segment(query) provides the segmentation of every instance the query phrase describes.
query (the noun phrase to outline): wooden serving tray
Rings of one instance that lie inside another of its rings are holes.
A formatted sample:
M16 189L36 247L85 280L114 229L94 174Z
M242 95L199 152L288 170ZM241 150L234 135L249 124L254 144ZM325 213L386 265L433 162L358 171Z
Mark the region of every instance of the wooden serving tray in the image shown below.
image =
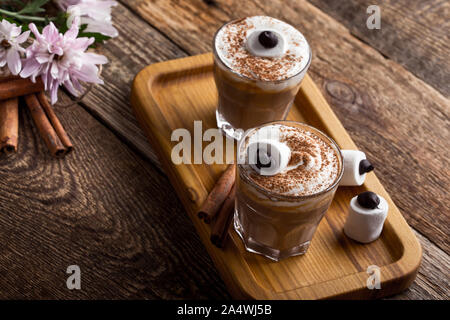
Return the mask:
M177 142L171 142L171 134L174 129L183 128L190 130L193 136L193 120L203 120L203 130L216 127L215 112L217 101L217 92L213 77L213 59L211 53L149 65L135 77L132 90L131 101L137 117L143 127L176 191L230 292L236 298L277 299L371 298L378 298L399 292L408 287L415 278L421 259L421 246L412 231L374 173L369 173L364 185L360 187L340 187L330 208L321 222L306 254L276 262L246 251L239 237L234 230L230 230L230 238L225 249L218 249L209 241L210 227L196 217L196 212L227 165L174 165L171 160L171 149ZM342 232L350 199L364 190L371 190L381 195L388 201L390 208L381 238L369 244L360 244L346 237ZM287 119L305 122L319 128L330 136L344 149L358 149L310 77L307 74ZM369 290L366 285L369 275L366 268L374 264L380 268L381 289Z

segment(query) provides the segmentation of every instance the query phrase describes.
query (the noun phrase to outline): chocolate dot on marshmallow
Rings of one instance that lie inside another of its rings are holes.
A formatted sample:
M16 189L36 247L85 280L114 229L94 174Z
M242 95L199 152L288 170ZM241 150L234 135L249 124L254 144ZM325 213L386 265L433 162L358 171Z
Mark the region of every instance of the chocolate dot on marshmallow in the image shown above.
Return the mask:
M289 163L291 151L287 145L275 140L263 139L252 143L250 143L247 150L248 162L253 169L259 174L268 176L275 175L283 171Z
M258 39L260 43L264 48L269 49L276 47L276 46L278 43L278 37L274 32L270 31L264 31L259 34Z
M365 180L366 174L374 169L373 165L366 159L365 153L357 150L341 150L344 162L344 170L342 178L340 184L342 186L359 186L363 184Z
M360 175L364 175L362 174L367 173L374 170L374 166L371 164L369 160L365 159L361 161L359 165L359 171Z
M370 191L367 191L362 193L357 196L357 202L364 208L369 209L373 209L377 208L380 203L380 198L374 193Z
M368 243L377 239L381 234L388 211L388 203L384 198L372 192L365 192L351 199L347 218L344 227L344 232L349 238L362 243Z
M286 41L281 33L271 30L256 30L251 33L247 38L246 43L246 48L251 55L261 57L266 57L273 58L282 57L286 52Z

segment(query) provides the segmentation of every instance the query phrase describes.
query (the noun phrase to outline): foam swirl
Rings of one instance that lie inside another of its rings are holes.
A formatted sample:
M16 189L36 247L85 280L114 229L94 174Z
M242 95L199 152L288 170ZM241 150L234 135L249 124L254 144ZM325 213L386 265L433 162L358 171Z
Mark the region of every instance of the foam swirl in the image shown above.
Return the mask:
M249 166L245 165L244 166L248 173L251 180L261 187L277 194L292 196L303 196L318 193L326 189L333 184L339 174L340 164L336 150L326 141L314 133L301 128L284 125L275 124L262 127L251 134L247 139L246 144L248 145L262 139L271 139L287 145L290 150L290 158L288 164L284 170L277 174L272 176L265 176L259 174ZM246 154L241 154L239 161L245 161Z
M236 73L255 80L272 81L284 80L293 76L305 69L309 62L310 50L308 43L302 34L292 26L282 21L266 16L252 16L232 22L226 25L219 30L215 38L215 49L222 62ZM259 31L272 31L280 35L283 45L279 48L269 49L277 52L272 56L261 56L261 52L258 54L251 54L248 47L248 40Z

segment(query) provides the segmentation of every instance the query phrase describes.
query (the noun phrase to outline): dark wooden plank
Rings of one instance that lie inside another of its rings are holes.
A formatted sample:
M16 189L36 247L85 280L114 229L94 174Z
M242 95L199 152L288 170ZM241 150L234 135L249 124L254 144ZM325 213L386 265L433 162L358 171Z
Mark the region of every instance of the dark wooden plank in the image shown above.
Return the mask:
M323 0L308 0L313 4L345 25L351 33L378 50L384 55L397 62L448 97L450 93L450 65L447 60L450 55L450 1L440 0L425 1L417 0L388 0L378 3L368 0L333 1ZM365 26L368 15L366 12L368 5L378 4L381 10L381 30L370 30Z
M440 300L446 300L450 299L450 276L448 271L448 267L450 264L450 256L438 248L422 235L416 232L416 234L422 246L423 252L423 256L422 263L415 281L408 289L401 293L389 298L390 299L413 300L429 299Z
M449 199L444 187L449 184L450 177L445 174L446 151L449 147L449 132L441 129L448 127L449 120L448 109L449 101L437 92L405 70L350 35L347 29L313 6L303 1L280 2L248 1L243 5L234 1L163 1L155 2L122 0L151 24L192 55L209 51L214 31L223 23L233 18L258 14L268 14L290 22L304 32L312 46L314 54L310 75L320 84L324 94L355 141L376 163L378 175L411 225L444 249L444 260L433 255L440 249L423 237L427 241L422 268L426 270L433 265L439 266L433 279L429 280L426 271L418 276L419 281L401 298L430 298L439 296L440 290L436 295L429 291L429 287L438 288L442 286L442 275L438 272L447 268L441 261L448 259L448 224L448 212L445 206Z
M109 58L109 62L104 68L102 74L106 85L94 87L91 93L83 99L83 106L99 119L125 141L136 150L155 163L159 163L157 158L150 147L144 133L139 126L130 107L129 100L131 84L136 74L147 65L157 62L187 56L182 50L122 5L118 5L113 11L114 25L119 26L120 36L107 42L107 44L101 47L101 52Z
M152 168L121 143L109 132L76 106L69 109L58 109L57 112L76 144L77 151L64 160L51 160L41 141L29 132L29 116L25 117L25 129L21 119L20 148L19 155L8 158L0 158L0 208L1 242L5 244L0 251L0 297L35 298L179 298L227 297L227 293L214 271L184 212L165 178L154 172ZM128 58L108 54L114 67L99 97L89 97L84 106L126 141L133 140L132 145L150 158L152 154L138 128L127 122L135 119L120 116L129 112L128 101L108 84L114 81L123 81L119 90L129 90L127 82L120 79L125 73L130 80L135 69L148 60L165 59L148 53L144 56ZM79 293L65 289L66 266L77 262L82 268L82 289ZM431 242L429 251L424 248L423 269L425 265L446 271L449 256L433 253L439 252ZM443 292L430 293L430 281L433 288L438 287L439 272L429 281L425 272L422 281L418 281L418 294L405 293L406 297L438 297ZM140 28L121 26L127 30L137 30L141 39L153 35L154 29L136 19L132 21ZM136 53L131 32L128 38L117 38L119 48L125 41L123 53ZM150 50L148 42L137 49ZM175 224L182 227L174 231L168 228ZM128 59L137 59L137 65L127 63ZM113 64L123 58L125 66ZM135 134L142 144L131 139ZM109 120L108 111L116 115ZM128 187L134 192L121 192ZM174 55L184 55L181 50ZM108 75L108 65L103 75Z
M380 179L411 225L448 253L449 249L449 227L447 222L450 216L446 206L450 199L445 187L450 184L450 175L446 174L447 152L450 148L449 118L449 100L409 72L352 36L346 28L306 1L246 1L244 6L238 1L214 1L212 5L200 0L182 1L138 1L124 0L130 7L189 53L196 54L210 50L214 31L224 22L237 17L260 14L275 16L296 26L304 33L311 45L314 55L310 74L321 87L325 96L356 143L374 162Z
M9 157L0 157L0 299L76 299L160 298L167 299L190 298L222 298L228 295L193 227L165 176L131 150L106 128L79 106L68 108L57 108L56 113L70 135L76 150L62 160L52 159L30 120L30 115L22 107L20 123L19 152ZM67 290L66 285L66 268L73 263L81 267L81 290Z

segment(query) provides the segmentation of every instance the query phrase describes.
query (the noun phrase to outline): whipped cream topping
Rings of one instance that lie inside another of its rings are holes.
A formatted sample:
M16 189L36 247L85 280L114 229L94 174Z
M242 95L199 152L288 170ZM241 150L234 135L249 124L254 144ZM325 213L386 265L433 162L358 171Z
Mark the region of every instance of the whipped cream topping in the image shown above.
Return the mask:
M289 78L297 74L301 71L308 65L310 53L309 45L303 35L296 29L292 26L282 21L266 16L254 16L231 22L220 29L215 38L215 49L219 57L224 64L235 72L241 75L255 80L272 81L277 81ZM277 47L267 50L267 57L261 50L254 41L257 38L254 33L258 34L263 31L271 31L280 36L279 43Z
M261 35L261 31L257 31L250 33L246 40L246 47L250 54L254 56L274 58L280 58L286 53L286 49L285 40L284 36L273 31L270 31L270 35L271 39L269 41L274 43L270 43L269 45L274 47L267 47L262 44L260 39ZM264 34L268 33L264 30Z
M240 153L238 161L242 163L248 176L254 183L271 192L282 195L295 196L303 196L315 194L325 190L333 184L337 178L340 172L340 164L337 152L328 142L314 133L306 129L284 125L276 124L262 127L254 132L243 141L245 152ZM262 175L248 163L247 147L261 140L272 140L287 145L290 151L288 164L278 174L272 175Z
M247 147L248 162L255 171L262 175L274 175L284 171L288 164L290 159L290 148L285 144L275 140L268 140L260 139L256 143L252 143Z

